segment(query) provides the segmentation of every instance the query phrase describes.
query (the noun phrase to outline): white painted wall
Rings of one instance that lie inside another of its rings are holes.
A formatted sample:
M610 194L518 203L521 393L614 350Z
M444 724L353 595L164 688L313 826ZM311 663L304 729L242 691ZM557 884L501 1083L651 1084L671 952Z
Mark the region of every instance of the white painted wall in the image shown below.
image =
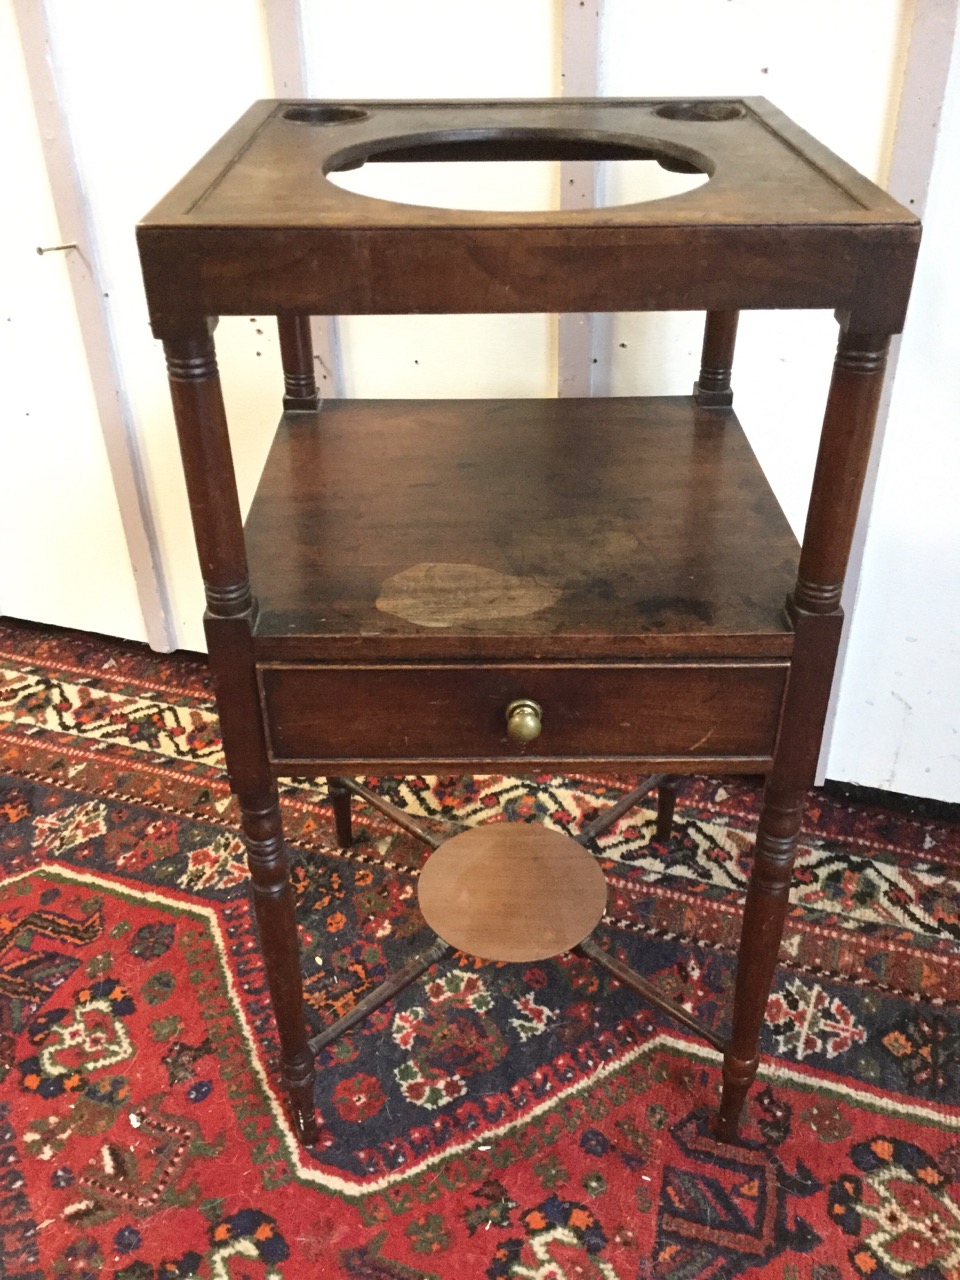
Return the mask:
M12 316L0 344L10 369L2 386L9 477L43 476L41 522L30 485L20 482L0 509L4 546L33 545L0 565L0 608L12 614L140 638L145 634L62 261L35 257L35 244L57 240L10 4L49 24L52 62L101 259L107 321L132 422L132 466L141 467L177 645L200 648L202 600L161 357L148 331L132 225L254 98L274 93L271 63L321 97L552 96L561 92L560 21L562 0L177 0L1 1L0 78L8 118L24 122L11 156L22 200L6 203L3 248ZM937 178L925 251L927 266L901 362L829 771L850 780L960 799L956 768L956 636L934 644L936 628L951 635L943 578L955 527L929 526L930 499L946 485L942 463L929 475L918 457L949 455L957 410L955 373L948 362L960 336L944 301L950 256L944 212L956 190L956 171ZM871 177L885 181L910 25L918 5L955 7L955 0L808 0L804 5L758 0L673 0L668 6L604 0L598 84L607 96L764 94ZM552 395L557 383L556 322L544 316L348 318L341 323L343 390L348 395ZM836 330L830 316L775 313L743 317L735 380L739 414L794 528L801 528ZM594 393L686 392L697 372L701 317L599 316ZM276 420L281 376L273 322L244 317L223 321L217 333L243 504L250 500ZM487 203L552 205L558 197L555 165L512 165L448 174L428 165L429 181L447 183L444 200ZM370 184L423 181L414 165L393 176L385 165L350 177ZM600 182L607 200L623 199L629 179L611 167ZM910 628L893 626L892 595L911 600ZM55 379L58 407L45 407L34 389ZM903 520L904 494L926 518ZM57 351L52 373L42 349ZM919 571L921 545L932 568Z
M631 0L605 0L601 52L600 91L604 96L763 95L869 177L884 183L913 4L912 0L807 0L801 5L762 0L676 0L656 7L655 22L650 7ZM785 513L798 537L802 530L838 330L831 314L803 312L742 314L733 382L738 416ZM593 391L600 394L687 394L698 369L703 320L700 314L633 314L610 317L597 336L609 364L599 364Z
M890 406L874 499L870 509L860 590L854 607L828 767L829 776L865 785L954 801L960 799L960 505L956 494L960 477L960 333L957 304L960 295L960 256L956 249L956 210L960 205L960 29L958 25L926 212L923 243Z
M134 419L170 598L172 630L178 647L203 649L203 592L196 559L161 350L149 330L134 236L134 225L255 98L273 93L260 4L253 0L105 0L79 6L71 0L48 0L52 55L73 134L77 162L97 228L112 331ZM282 382L275 323L245 318L223 319L217 331L218 356L223 376L242 497L250 501L276 424Z
M312 97L347 98L549 97L559 93L557 9L552 0L407 0L354 0L340 4L303 0L302 13L307 91ZM556 324L543 314L506 316L369 316L344 318L340 323L344 395L352 396L546 396L556 392ZM541 163L504 165L375 165L342 176L345 184L366 194L475 207L556 207L558 203L558 167Z
M12 5L6 0L0 6L0 113L6 122L4 154L5 192L0 250L0 398L2 417L2 479L0 493L0 612L33 620L142 638L145 634L63 253L37 255L36 248L62 243L32 109L31 95ZM8 122L23 122L23 128L11 128Z

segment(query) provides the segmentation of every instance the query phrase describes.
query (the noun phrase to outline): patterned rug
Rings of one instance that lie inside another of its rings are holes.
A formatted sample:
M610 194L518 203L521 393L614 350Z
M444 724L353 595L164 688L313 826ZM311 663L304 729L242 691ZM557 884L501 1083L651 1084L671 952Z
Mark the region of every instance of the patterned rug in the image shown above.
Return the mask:
M717 1145L706 1124L718 1094L718 1056L576 957L524 966L453 961L434 970L320 1057L321 1144L310 1153L296 1147L278 1091L275 1036L244 883L243 857L203 664L101 639L0 624L0 1184L0 1276L234 1280L340 1277L367 1280L639 1280L643 1277L925 1280L960 1277L960 825L813 797L764 1048L766 1056L741 1145ZM718 1029L724 1026L758 790L749 780L684 782L673 839L651 841L653 812L639 808L600 840L611 892L603 942ZM283 794L302 927L310 1017L319 1029L415 950L424 926L414 903L421 848L373 812L358 811L356 849L338 852L323 788L294 779ZM624 782L593 776L378 779L391 800L428 822L537 819L571 832L622 791Z

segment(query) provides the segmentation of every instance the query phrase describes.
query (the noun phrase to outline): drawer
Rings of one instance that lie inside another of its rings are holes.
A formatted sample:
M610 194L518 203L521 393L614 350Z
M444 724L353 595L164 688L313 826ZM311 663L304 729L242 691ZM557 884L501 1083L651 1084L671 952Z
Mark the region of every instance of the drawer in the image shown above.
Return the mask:
M711 760L727 757L763 762L773 756L789 665L787 661L760 662L476 665L472 664L370 665L263 664L258 670L270 755L275 764L304 761L465 765L514 761ZM506 733L506 708L514 699L531 699L542 707L542 734L529 744L519 744Z

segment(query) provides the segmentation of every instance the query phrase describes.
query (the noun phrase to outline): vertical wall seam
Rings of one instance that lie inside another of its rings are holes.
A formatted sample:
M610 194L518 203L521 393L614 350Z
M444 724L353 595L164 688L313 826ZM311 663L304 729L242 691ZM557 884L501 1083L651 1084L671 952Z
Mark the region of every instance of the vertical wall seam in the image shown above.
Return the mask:
M79 245L66 253L66 264L103 439L148 642L154 650L170 651L175 645L168 595L139 442L117 355L109 309L104 304L103 273L93 215L83 189L71 130L64 110L51 43L47 3L38 5L28 0L12 0L30 86L46 172L62 240Z

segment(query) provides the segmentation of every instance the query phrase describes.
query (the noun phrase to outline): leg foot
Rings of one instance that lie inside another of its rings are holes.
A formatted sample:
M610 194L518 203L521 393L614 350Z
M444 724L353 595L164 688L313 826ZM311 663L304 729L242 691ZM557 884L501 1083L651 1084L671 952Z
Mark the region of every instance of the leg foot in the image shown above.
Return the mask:
M757 1071L759 1042L769 994L772 987L789 896L796 845L800 830L805 793L768 784L758 825L754 857L742 925L734 999L731 1036L725 1052L721 1101L716 1127L717 1136L726 1141L736 1140L744 1102Z
M743 1108L750 1088L756 1076L759 1063L759 1056L744 1062L728 1052L724 1055L721 1103L714 1124L714 1133L718 1140L732 1143L738 1140Z
M351 792L340 777L327 777L328 790L334 813L337 841L339 848L352 848L353 840L351 809Z
M319 1134L314 1101L314 1069L312 1052L301 1063L301 1070L295 1074L286 1063L284 1072L294 1130L298 1140L302 1145L311 1146L318 1142Z
M277 794L274 786L262 795L239 795L252 889L253 903L269 989L280 1041L282 1075L289 1096L298 1137L305 1142L316 1141L317 1133L313 1099L314 1070L313 1059L308 1043L304 1016L299 942L286 852L283 842Z

